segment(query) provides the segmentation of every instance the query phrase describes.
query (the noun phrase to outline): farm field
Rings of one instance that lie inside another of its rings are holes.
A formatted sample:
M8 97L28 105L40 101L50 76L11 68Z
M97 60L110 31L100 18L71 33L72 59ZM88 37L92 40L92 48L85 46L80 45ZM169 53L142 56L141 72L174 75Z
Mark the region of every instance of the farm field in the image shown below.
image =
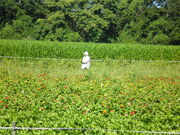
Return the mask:
M68 0L0 0L0 135L163 135L176 134L180 135L180 30L180 19L179 10L180 0Z
M179 126L180 110L179 101L180 103L180 64L178 63L157 62L151 63L145 63L141 62L137 63L123 62L96 62L92 61L90 70L80 70L81 63L79 61L45 60L22 60L1 58L0 65L0 115L1 119L0 124L1 127L12 127L12 123L15 122L17 127L46 127L79 128L106 129L140 131L178 132L180 132ZM146 133L138 133L114 131L83 131L77 130L73 131L44 130L18 130L17 135L32 135L30 134L43 135L57 134L61 135L68 134L70 135L75 134L105 134L113 135L120 134L125 135L148 134ZM11 130L0 130L0 134L11 134Z
M176 61L180 60L180 46L151 45L133 44L121 44L95 43L73 42L53 42L43 41L21 40L4 40L0 39L0 56L4 56L25 57L30 57L51 58L56 58L65 59L69 58L74 59L79 59L81 58L84 51L88 51L90 53L91 59L100 59L121 60L155 60L166 61L170 60L172 61Z

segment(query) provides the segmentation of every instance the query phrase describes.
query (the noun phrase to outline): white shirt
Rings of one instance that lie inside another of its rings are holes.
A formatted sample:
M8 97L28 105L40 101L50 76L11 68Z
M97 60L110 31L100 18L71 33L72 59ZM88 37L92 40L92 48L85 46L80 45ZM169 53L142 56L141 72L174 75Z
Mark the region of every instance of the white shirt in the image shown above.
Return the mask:
M84 56L82 60L82 64L85 64L90 63L90 57L88 56Z

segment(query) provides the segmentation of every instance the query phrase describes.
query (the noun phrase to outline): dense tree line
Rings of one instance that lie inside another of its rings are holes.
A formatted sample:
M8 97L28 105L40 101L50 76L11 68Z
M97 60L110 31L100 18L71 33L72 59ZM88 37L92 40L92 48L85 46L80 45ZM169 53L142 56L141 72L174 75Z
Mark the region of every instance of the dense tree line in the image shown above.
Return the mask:
M7 39L31 39L40 40L63 41L73 41L96 42L130 43L159 44L172 44L176 45L180 44L180 18L180 1L176 0L0 0L0 38Z

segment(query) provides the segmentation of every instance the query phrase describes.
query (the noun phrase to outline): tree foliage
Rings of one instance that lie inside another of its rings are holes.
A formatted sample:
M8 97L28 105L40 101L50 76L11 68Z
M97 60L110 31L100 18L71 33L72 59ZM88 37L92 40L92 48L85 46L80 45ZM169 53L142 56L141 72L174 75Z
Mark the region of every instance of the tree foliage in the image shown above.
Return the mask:
M31 39L40 40L63 41L70 41L101 42L112 42L135 43L158 44L172 44L176 45L180 44L180 35L179 31L180 27L179 10L180 2L176 0L113 0L0 0L0 38L13 39Z

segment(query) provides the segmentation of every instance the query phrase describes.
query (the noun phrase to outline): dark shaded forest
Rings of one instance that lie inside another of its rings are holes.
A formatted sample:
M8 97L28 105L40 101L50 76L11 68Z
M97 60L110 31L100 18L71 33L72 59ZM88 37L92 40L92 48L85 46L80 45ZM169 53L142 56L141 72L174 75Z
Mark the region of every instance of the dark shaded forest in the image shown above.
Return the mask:
M0 39L19 39L40 40L81 42L115 43L131 43L154 44L176 45L180 45L180 5L180 1L176 0L0 0Z

